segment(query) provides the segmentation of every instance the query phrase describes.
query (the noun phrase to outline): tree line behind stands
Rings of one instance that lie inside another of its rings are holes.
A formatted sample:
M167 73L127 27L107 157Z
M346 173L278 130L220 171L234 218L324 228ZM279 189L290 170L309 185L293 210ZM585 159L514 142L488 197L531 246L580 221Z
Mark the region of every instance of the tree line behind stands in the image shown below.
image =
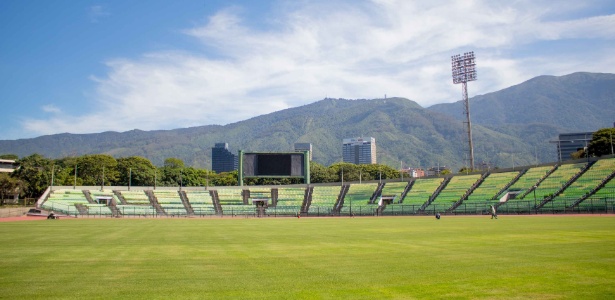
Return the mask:
M3 199L18 193L20 197L35 198L41 195L49 185L60 186L171 186L195 187L200 186L233 186L238 184L238 171L218 173L210 170L187 167L181 159L175 158L167 158L161 167L154 165L146 158L136 156L120 158L115 158L106 154L97 154L57 159L50 159L38 154L35 154L15 160L18 167L12 174L0 174L0 198ZM311 167L311 183L319 183L400 178L399 171L385 165L359 165L339 162L328 167L312 162ZM244 180L246 185L274 185L297 184L304 183L302 178L249 178Z

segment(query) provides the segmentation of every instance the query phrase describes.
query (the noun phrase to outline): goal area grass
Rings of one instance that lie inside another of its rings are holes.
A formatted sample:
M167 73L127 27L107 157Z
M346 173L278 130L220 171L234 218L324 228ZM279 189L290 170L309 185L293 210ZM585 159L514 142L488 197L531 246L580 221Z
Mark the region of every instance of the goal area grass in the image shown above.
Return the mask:
M0 298L15 299L49 298L84 299L111 299L115 298L148 299L386 299L432 298L614 299L615 292L615 216L501 216L496 221L487 216L445 216L438 220L432 217L304 218L118 219L65 219L0 223L0 243L3 255L0 259Z

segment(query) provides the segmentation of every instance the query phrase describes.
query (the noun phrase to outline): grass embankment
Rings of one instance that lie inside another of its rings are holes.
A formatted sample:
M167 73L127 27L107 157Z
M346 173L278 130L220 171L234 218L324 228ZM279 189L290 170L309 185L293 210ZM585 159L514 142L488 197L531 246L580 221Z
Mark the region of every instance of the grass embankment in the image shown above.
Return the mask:
M209 299L282 298L289 299L338 298L361 299L388 298L559 298L612 299L615 295L615 217L501 217L496 221L487 217L444 217L440 220L423 217L377 218L191 219L88 219L0 223L0 243L4 251L0 263L0 298L64 298L85 299L134 298L149 299L156 298Z

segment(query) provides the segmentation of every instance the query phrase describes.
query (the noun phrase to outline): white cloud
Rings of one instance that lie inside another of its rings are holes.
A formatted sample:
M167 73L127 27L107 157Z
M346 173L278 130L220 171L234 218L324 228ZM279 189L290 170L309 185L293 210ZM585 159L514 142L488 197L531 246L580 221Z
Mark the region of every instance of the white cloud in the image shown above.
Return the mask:
M542 74L561 75L577 71L608 72L614 70L615 62L611 57L612 41L615 36L614 15L575 18L573 12L581 5L572 1L568 11L553 6L551 2L519 1L513 3L494 1L404 1L383 0L357 3L307 2L290 10L280 10L266 30L246 26L240 9L234 7L222 10L208 18L207 24L185 30L185 34L199 40L207 51L195 52L178 51L149 53L136 60L116 59L108 61L108 75L93 79L97 85L96 110L82 115L27 121L27 129L40 133L65 132L94 132L106 130L164 129L212 124L225 124L286 108L305 104L327 97L360 98L377 98L385 95L406 97L425 105L460 100L460 88L452 84L450 73L450 56L473 49L477 55L479 80L470 86L470 96L495 91ZM591 53L568 52L560 47L548 52L549 42L563 39L611 45L610 50L598 47Z
M48 104L41 107L41 108L44 112L57 114L62 112L61 109L52 104Z
M89 17L91 23L97 23L101 20L99 19L106 17L110 15L107 11L105 7L101 5L93 5L88 8L88 19Z

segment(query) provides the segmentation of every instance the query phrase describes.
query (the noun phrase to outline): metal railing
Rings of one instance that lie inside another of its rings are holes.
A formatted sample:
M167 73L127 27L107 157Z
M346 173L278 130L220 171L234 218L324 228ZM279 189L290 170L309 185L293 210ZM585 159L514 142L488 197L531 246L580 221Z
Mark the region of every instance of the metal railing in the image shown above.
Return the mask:
M452 205L433 203L421 211L421 205L407 205L399 204L389 205L383 210L378 210L378 205L360 205L346 206L337 212L333 207L311 206L308 212L301 213L301 206L270 207L260 211L256 206L248 206L239 208L233 207L224 209L222 214L217 214L214 207L196 207L193 214L184 213L180 210L164 215L158 213L153 206L118 207L117 214L107 207L89 207L87 214L80 213L74 205L70 205L58 203L50 203L41 207L46 210L75 217L101 217L153 218L210 217L294 217L298 216L305 217L356 216L417 216L434 215L438 213L445 215L482 215L490 213L490 206L493 202L471 202L460 204L456 209L446 212ZM574 207L575 199L561 199L547 203L542 207L537 209L533 200L511 200L499 205L497 211L501 215L561 214L615 214L615 198L589 198ZM23 215L24 211L19 209L19 214Z

